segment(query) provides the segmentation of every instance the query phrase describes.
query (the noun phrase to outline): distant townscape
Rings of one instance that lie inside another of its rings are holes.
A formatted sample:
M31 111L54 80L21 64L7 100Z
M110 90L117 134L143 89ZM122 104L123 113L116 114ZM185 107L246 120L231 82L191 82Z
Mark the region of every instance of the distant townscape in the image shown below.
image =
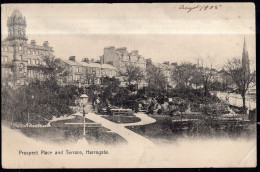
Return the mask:
M82 134L90 141L115 142L120 141L134 143L133 138L140 139L139 134L151 140L159 138L174 138L180 133L193 136L202 135L216 135L223 131L230 133L238 132L244 136L255 131L251 124L255 123L256 113L256 89L255 72L250 69L249 55L247 50L246 37L241 48L242 57L237 59L227 59L226 65L220 70L215 69L213 64L207 65L202 59L198 59L196 64L188 62L178 64L174 62L167 61L160 63L153 62L151 58L142 56L137 50L129 50L125 47L116 47L112 45L105 48L98 60L90 57L77 57L72 54L65 59L54 56L55 47L51 47L47 40L41 44L37 44L37 40L28 41L26 34L26 19L19 10L14 10L7 20L8 36L1 42L2 94L2 120L8 125L19 128L28 136L44 137L49 133L53 133L53 140L77 140ZM42 131L28 130L29 127L43 127ZM81 102L87 97L87 103ZM130 129L136 133L128 133ZM248 126L252 129L248 132ZM71 128L67 126L76 126Z

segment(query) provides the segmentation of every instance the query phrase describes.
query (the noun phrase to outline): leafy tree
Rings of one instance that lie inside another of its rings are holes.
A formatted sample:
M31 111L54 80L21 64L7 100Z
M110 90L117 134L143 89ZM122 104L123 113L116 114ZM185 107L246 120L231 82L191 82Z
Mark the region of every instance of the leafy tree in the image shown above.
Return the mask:
M191 82L194 77L194 72L196 68L196 66L191 63L189 63L185 62L187 63L183 63L180 65L175 67L172 74L172 78L177 82L177 88L183 89L187 89L191 83Z
M194 71L193 69L193 74L191 80L190 78L190 83L195 85L195 86L197 90L199 86L203 85L202 78L201 74L198 68L197 67Z
M43 74L45 79L49 78L54 79L59 79L65 76L67 76L72 72L70 68L64 63L59 59L53 58L49 56L44 56L43 58L43 62L40 66L40 70L42 71L42 75Z
M139 67L135 65L131 64L129 64L125 63L124 65L124 69L120 71L120 75L125 77L128 84L129 85L131 85L134 81L138 84L144 77L144 75L143 70Z
M161 90L165 89L168 84L167 80L164 74L163 75L163 70L160 68L153 65L149 65L151 66L148 66L146 70L147 76L147 80L149 89L152 90Z

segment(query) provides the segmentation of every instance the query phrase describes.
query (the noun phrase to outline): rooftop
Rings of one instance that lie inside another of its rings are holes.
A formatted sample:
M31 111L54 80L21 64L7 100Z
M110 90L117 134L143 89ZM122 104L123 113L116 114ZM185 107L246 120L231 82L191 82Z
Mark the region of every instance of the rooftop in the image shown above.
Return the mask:
M15 9L11 15L11 18L22 18L22 13L17 9Z
M76 62L69 60L65 60L61 59L61 61L62 61L68 64L68 65L75 66L82 66L82 65Z

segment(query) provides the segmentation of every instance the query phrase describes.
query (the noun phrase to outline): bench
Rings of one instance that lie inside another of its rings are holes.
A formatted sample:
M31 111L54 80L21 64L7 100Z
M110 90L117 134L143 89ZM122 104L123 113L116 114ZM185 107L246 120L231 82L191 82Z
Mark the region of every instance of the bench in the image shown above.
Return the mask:
M112 115L126 115L124 114L131 115L133 113L132 109L111 109Z

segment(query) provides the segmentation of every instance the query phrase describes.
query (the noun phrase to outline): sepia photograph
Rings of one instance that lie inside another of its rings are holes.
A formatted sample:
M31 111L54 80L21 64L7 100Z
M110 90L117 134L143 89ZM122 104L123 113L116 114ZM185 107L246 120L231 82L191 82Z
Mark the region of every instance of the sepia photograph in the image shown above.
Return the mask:
M255 7L253 3L142 3L58 4L1 4L1 107L2 167L8 169L63 168L162 168L257 167L256 136L256 52Z

